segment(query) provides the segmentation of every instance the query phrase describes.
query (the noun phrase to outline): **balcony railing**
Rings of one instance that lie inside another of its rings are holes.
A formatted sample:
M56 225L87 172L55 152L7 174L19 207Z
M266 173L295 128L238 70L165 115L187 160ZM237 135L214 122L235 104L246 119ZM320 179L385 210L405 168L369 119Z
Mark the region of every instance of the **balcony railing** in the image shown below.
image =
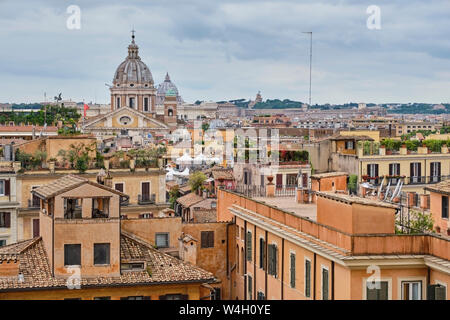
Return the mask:
M39 208L40 206L40 200L38 199L28 199L28 208Z
M154 194L139 194L138 197L138 204L154 204L156 201L156 195Z
M121 197L120 200L120 205L125 206L129 205L129 198L123 197Z
M296 185L276 185L275 192L275 196L279 197L294 196L296 195Z
M450 176L414 176L410 177L386 177L384 185L390 181L391 186L396 185L399 180L403 179L405 185L431 184L438 183L445 180L450 179ZM362 181L366 181L375 186L379 186L383 180L383 176L379 177L364 177Z

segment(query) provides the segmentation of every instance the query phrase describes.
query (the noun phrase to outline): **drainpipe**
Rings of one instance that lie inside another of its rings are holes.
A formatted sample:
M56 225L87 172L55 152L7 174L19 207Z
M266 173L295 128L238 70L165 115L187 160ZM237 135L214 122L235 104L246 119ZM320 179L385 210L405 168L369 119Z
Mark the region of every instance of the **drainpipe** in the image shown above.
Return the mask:
M254 288L253 293L255 295L257 295L256 286L256 253L256 224L254 227L254 245L253 249L254 253L254 285L253 284Z
M244 300L247 300L247 276L248 278L247 271L247 252L246 248L247 236L247 221L244 221L244 256L243 267L244 289Z
M268 249L268 241L267 243L268 236L268 232L266 229L265 234L265 247L264 249L265 253L264 262L265 280L265 299L267 299L268 285L268 272L267 268L268 262L267 264L268 255L267 257Z
M282 238L282 242L281 259L281 300L284 300L284 238Z
M335 298L335 286L334 282L335 276L335 262L333 261L331 261L331 300L334 300Z
M313 260L313 266L314 264L313 269L314 267L313 272L313 300L316 300L316 253L314 253Z

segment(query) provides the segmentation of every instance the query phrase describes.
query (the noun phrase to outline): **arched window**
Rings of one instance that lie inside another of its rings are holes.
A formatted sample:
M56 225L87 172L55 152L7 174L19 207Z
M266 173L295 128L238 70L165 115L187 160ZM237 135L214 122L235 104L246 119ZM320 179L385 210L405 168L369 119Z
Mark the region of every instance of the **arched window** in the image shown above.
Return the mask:
M168 111L168 116L173 116L173 111L174 110L170 109Z

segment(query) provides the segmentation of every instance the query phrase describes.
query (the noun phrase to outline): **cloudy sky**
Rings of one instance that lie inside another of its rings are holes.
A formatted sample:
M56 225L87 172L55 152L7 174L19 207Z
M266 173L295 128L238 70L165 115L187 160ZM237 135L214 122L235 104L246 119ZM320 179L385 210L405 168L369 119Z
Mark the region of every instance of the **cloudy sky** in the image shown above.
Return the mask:
M309 85L309 37L301 31L313 31L312 103L377 102L450 102L450 0L444 0L295 0L254 1L250 0L139 0L116 1L48 0L20 1L0 0L0 102L29 102L42 101L45 91L50 98L62 91L64 99L95 101L103 104L109 101L109 92L104 83L111 83L116 67L125 59L130 38L130 30L134 27L141 58L150 68L156 85L162 81L167 70L185 101L253 98L260 89L264 98L287 98L307 102ZM81 30L69 30L65 24L70 15L67 11L69 5L78 5L81 10ZM367 7L375 4L380 8L381 30L367 29Z

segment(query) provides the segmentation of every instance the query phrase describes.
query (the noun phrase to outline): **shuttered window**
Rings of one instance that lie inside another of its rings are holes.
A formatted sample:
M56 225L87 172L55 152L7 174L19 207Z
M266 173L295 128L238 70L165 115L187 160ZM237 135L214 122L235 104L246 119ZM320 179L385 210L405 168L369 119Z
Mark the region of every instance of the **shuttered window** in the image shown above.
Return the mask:
M307 260L305 260L305 295L306 297L310 297L311 295L311 261Z
M167 233L157 233L155 236L155 243L157 248L168 248L169 246L169 234Z
M324 268L322 270L322 300L328 300L329 298L329 277L328 270Z
M278 249L277 249L276 245L272 244L270 245L268 245L268 272L269 274L274 276L277 277L277 253Z
M248 283L247 288L248 286L248 299L251 300L252 300L252 286L253 288L252 282L253 284L252 279L252 278L250 275L246 278L248 278Z
M388 300L388 282L386 281L382 281L377 284L379 284L378 288L372 288L367 287L367 300Z
M442 203L441 214L442 218L444 218L448 219L449 217L449 197L447 196L442 196Z
M201 248L213 248L214 246L214 231L202 231L201 234Z
M248 230L246 237L246 260L248 261L252 261L252 233L249 231Z
M11 214L8 212L0 212L0 227L3 228L10 228L10 220Z
M296 268L295 270L296 257L294 253L291 253L290 256L290 286L293 288L295 288L295 283L296 281L295 276Z
M265 242L263 238L260 238L259 245L259 265L261 269L266 270L266 246Z

